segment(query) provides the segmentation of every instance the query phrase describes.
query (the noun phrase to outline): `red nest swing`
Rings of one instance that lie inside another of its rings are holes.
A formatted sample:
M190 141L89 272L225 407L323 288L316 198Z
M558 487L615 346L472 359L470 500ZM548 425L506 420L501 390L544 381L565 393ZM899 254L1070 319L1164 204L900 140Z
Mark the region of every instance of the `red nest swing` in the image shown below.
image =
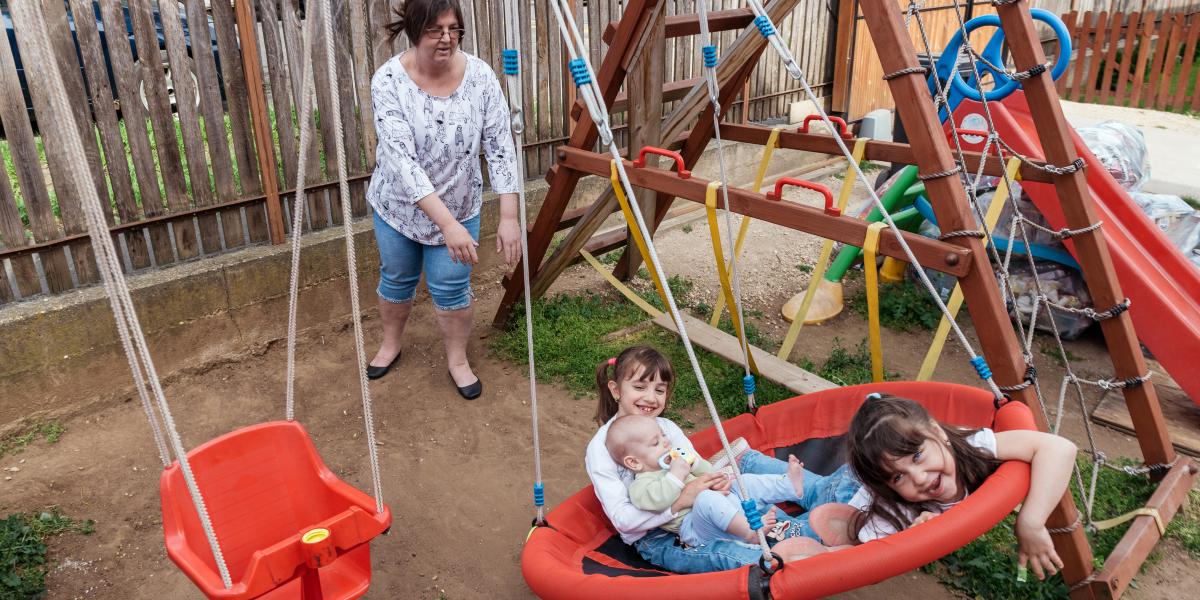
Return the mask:
M643 560L634 549L620 542L590 486L566 500L547 515L548 527L537 527L532 533L522 553L522 571L529 586L540 598L573 600L656 597L754 599L763 597L761 570L756 566L712 573L683 575L666 572ZM970 427L991 427L998 431L1036 428L1029 408L1015 401L996 410L991 392L956 384L927 382L895 382L838 388L806 395L763 407L754 415L745 414L723 423L730 438L745 437L753 447L766 453L795 454L816 472L831 472L843 459L838 451L850 420L868 392L880 391L916 400L941 422ZM771 598L781 599L818 598L869 585L922 566L967 544L1001 521L1024 498L1029 486L1029 465L1022 462L1007 462L963 502L935 519L879 541L786 564L769 581ZM702 455L710 455L720 447L714 428L693 435L692 442Z
M245 427L212 440L189 452L187 457L200 488L234 585L225 589L177 460L161 474L160 484L164 531L168 555L208 598L239 599L352 599L365 595L371 580L370 540L385 531L392 522L389 508L377 513L375 499L338 479L323 463L304 427L293 421L277 421Z

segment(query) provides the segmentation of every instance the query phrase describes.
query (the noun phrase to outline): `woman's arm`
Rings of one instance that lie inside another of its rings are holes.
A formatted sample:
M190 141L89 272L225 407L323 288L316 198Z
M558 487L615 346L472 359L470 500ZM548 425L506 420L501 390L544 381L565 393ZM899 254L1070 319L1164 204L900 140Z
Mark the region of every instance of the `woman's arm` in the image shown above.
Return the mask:
M498 194L501 206L500 217L496 239L496 251L504 256L506 264L510 267L515 265L521 254L517 207L518 195L522 181L518 154L511 131L509 119L509 109L498 79L489 70L488 75L489 83L484 90L481 105L484 112L481 144L489 170L489 178L493 191Z
M436 194L430 194L417 201L418 205L437 226L442 233L448 250L453 261L473 265L479 261L475 250L478 244L467 229L451 214L449 210Z
M1030 488L1017 518L1016 529L1019 545L1019 567L1029 565L1039 580L1063 567L1045 525L1048 516L1066 491L1074 464L1077 448L1071 441L1056 435L1034 431L1020 430L996 433L997 458L1004 460L1019 460L1029 462L1031 467Z
M504 256L505 262L511 269L521 257L520 236L518 217L518 195L514 193L506 193L499 196L500 206L500 221L497 229L496 242L496 251Z

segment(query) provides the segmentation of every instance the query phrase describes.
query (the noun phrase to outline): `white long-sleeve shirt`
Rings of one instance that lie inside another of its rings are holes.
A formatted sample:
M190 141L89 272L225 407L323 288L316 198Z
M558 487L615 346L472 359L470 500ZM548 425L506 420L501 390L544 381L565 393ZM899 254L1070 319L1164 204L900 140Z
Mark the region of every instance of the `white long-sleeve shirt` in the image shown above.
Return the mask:
M440 245L445 242L442 232L416 203L434 191L453 216L462 223L480 213L482 202L483 179L479 157L481 147L488 164L491 187L496 194L518 193L517 156L510 130L508 107L497 78L485 61L463 52L467 60L464 76L458 88L446 97L433 96L420 89L405 70L399 54L385 62L372 77L372 98L378 142L376 167L365 197L378 215L390 226L409 239L426 245Z
M632 544L644 536L647 532L671 521L675 514L669 507L661 512L644 511L634 506L630 499L628 487L634 479L634 473L616 463L612 458L604 443L612 419L607 423L601 426L588 444L585 455L585 466L597 496L607 516L625 543ZM662 431L669 439L672 447L682 447L694 453L694 448L684 432L672 421L658 416L657 421Z

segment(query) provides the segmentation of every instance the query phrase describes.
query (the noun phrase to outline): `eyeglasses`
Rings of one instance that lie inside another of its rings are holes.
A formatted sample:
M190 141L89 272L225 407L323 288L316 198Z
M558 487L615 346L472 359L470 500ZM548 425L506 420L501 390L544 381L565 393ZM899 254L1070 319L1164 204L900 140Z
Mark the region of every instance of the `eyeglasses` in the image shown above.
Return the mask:
M440 40L444 35L448 35L451 41L457 41L461 40L465 33L465 29L459 28L445 29L438 27L431 27L424 30L424 36L429 39L434 40Z

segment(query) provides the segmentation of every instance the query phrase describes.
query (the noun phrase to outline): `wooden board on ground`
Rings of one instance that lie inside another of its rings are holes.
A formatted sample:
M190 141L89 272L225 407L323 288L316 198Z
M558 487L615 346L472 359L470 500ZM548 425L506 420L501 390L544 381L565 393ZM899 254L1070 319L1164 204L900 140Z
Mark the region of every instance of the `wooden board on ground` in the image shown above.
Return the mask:
M1194 456L1200 456L1200 407L1189 398L1182 390L1168 382L1161 381L1167 376L1156 368L1155 383L1161 408L1173 446L1180 452ZM1091 415L1094 421L1132 435L1134 431L1130 416L1120 393L1116 391L1110 391L1105 394Z
M762 377L785 387L799 395L838 387L837 385L797 366L751 345L751 351ZM740 344L737 338L688 315L683 315L689 337L694 344L734 363L742 363L742 354ZM676 326L668 312L653 319L654 324L676 333Z

